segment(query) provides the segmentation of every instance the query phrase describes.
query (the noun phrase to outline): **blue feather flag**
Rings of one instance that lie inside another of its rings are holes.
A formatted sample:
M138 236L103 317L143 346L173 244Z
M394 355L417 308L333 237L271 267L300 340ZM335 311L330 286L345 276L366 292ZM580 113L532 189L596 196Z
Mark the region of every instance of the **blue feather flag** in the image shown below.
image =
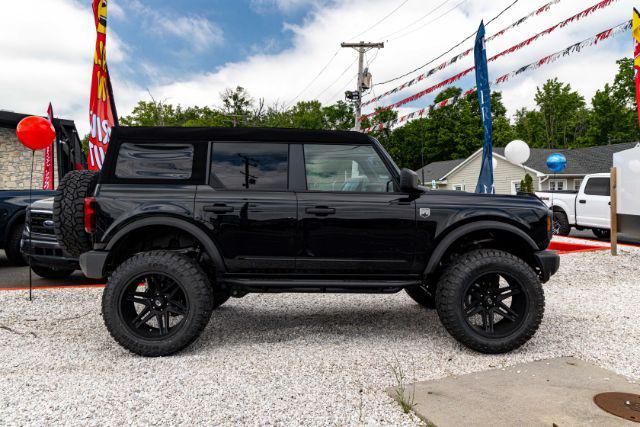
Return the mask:
M474 51L476 80L477 91L484 132L484 138L482 160L482 164L476 189L476 193L489 194L495 194L493 171L492 144L492 123L490 91L487 57L485 45L485 27L482 21L477 34Z

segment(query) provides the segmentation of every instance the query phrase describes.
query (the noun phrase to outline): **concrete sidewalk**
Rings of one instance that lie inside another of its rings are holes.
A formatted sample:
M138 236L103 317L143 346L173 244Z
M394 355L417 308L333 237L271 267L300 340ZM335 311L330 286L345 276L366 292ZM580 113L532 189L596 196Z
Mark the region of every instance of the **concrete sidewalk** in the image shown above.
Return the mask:
M638 425L604 412L595 405L593 398L596 394L613 391L640 394L640 385L631 383L622 376L574 358L555 358L505 368L407 385L407 394L414 393L415 412L424 420L439 427L467 425L480 426L553 426L597 425L601 426ZM405 401L410 401L411 396L405 396ZM393 397L394 391L388 390Z

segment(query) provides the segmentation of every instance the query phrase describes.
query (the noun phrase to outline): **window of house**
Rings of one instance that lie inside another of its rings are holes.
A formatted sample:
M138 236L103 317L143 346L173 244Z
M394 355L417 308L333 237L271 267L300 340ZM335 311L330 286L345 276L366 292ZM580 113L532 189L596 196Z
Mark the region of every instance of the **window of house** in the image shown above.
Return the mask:
M454 186L454 190L457 191L464 191L464 185L462 184L457 184L455 185Z
M240 143L213 143L211 178L211 185L216 189L236 190L286 191L288 186L288 144L255 144L244 142Z
M550 191L565 191L567 188L567 181L565 180L556 180L552 179L551 181L550 179L549 185Z
M585 189L585 194L587 195L606 196L610 196L610 178L590 178L587 182Z
M577 191L579 190L582 184L583 179L575 179L574 182L574 190Z
M511 181L511 191L513 195L517 195L520 191L521 189L521 181Z
M178 180L189 180L192 176L194 152L194 146L190 144L156 144L122 143L119 149L115 172L116 178L129 179Z
M307 188L310 191L348 192L392 192L397 190L394 182L386 166L372 146L360 145L335 145L305 144L304 148Z

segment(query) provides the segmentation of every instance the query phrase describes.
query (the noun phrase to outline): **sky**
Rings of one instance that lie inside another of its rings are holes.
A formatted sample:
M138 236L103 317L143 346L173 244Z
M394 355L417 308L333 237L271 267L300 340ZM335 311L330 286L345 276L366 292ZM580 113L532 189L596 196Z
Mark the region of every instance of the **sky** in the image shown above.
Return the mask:
M107 55L119 116L130 113L139 100L159 100L178 105L220 106L220 93L229 87L244 86L255 99L287 106L301 100L317 99L328 104L344 98L344 90L355 89L356 52L340 48L340 41L386 42L384 49L368 52L366 59L375 83L397 77L435 58L474 32L482 19L488 21L515 0L237 0L109 0ZM90 83L95 34L90 0L1 0L0 25L0 109L43 115L50 100L58 116L74 119L81 135L89 130L88 112ZM510 115L522 107L533 108L536 88L553 76L569 84L589 101L595 92L613 79L617 68L615 60L631 56L633 47L630 32L530 73L525 74L498 88ZM495 78L630 19L634 0L619 0L607 8L538 40L534 43L489 65L490 78ZM598 2L594 0L562 0L556 6L486 45L489 57ZM393 97L381 100L379 106L394 102L441 81L474 64L472 55ZM486 28L488 36L552 0L520 0ZM423 107L434 101L431 95L400 108L400 115ZM369 96L380 94L407 79L402 79L394 83L376 86ZM442 58L448 58L473 45L472 39ZM474 86L473 74L456 85L466 89Z

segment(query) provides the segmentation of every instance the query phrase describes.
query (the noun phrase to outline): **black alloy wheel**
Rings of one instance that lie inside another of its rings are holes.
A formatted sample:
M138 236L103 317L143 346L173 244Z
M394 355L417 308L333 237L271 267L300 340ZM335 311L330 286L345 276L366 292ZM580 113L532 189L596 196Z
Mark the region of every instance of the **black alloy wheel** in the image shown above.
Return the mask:
M120 299L119 309L123 320L132 333L146 339L163 339L177 332L183 325L185 319L189 312L190 305L187 295L179 282L167 274L159 272L150 272L137 276L125 287Z
M199 337L209 321L214 304L213 291L206 274L195 260L183 254L169 251L157 250L134 255L119 266L110 276L102 297L102 311L105 325L113 338L122 346L132 352L143 356L154 357L171 355L189 346Z
M461 301L467 324L478 333L488 338L502 338L509 335L520 327L527 311L527 300L522 288L522 284L512 277L506 274L488 273L480 276L469 283Z
M439 317L449 333L462 344L474 350L487 354L505 353L521 346L533 336L541 323L544 312L544 292L539 278L533 268L520 258L510 253L495 249L477 249L460 256L451 262L441 277L436 292L436 304Z

